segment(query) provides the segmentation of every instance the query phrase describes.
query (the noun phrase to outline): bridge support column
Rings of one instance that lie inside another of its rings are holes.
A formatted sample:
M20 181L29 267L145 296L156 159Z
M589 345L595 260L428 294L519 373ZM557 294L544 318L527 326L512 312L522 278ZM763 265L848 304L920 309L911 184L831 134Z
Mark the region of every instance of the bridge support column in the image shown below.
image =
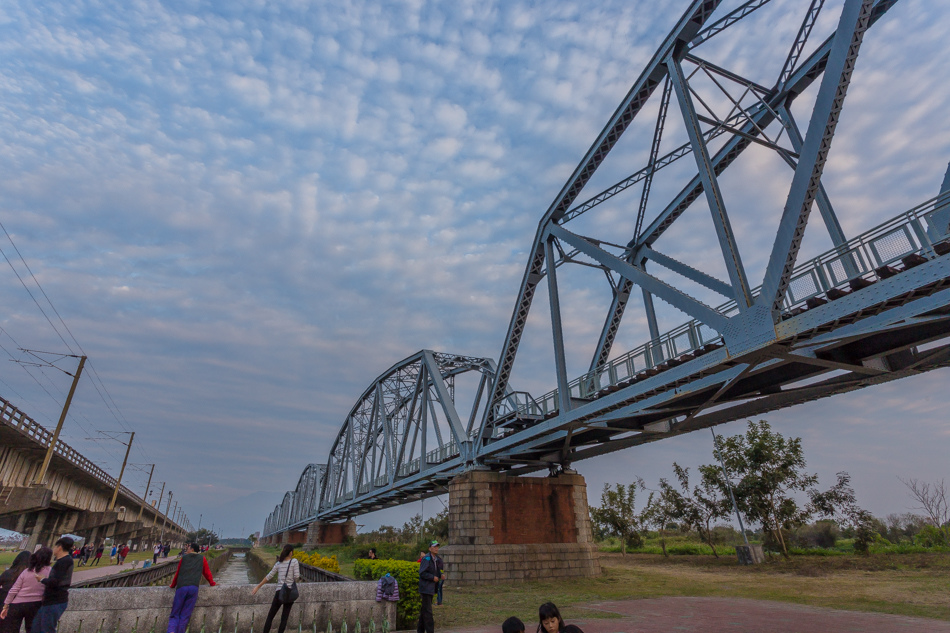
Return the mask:
M30 532L28 540L25 549L31 552L35 549L38 544L43 544L51 547L53 543L46 543L44 539L44 529L48 514L50 514L50 511L42 511L37 513L34 524Z
M342 523L328 523L318 520L309 524L306 531L306 543L309 545L322 545L343 544L356 537L356 526L355 521L349 520Z
M592 537L587 500L586 484L582 476L564 474L554 477L517 477L486 471L472 471L455 478L449 485L449 544L441 552L447 567L448 583L473 584L507 582L542 578L547 579L588 577L600 575L600 565Z

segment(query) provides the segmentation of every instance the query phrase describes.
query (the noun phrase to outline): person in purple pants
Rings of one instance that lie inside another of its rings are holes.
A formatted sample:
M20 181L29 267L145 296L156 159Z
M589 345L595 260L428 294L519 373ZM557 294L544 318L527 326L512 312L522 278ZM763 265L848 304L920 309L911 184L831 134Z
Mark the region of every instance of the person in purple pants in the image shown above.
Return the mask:
M203 576L209 583L211 587L216 585L206 559L200 553L200 547L196 542L189 545L189 552L184 554L179 562L175 575L169 587L176 589L167 630L168 633L185 633L187 628L198 597L198 586Z

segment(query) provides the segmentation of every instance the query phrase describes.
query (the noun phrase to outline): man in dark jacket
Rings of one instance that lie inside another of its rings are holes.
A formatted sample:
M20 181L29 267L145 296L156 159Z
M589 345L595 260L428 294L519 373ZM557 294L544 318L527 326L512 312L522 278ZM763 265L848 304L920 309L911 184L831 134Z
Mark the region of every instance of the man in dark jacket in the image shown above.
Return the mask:
M59 620L68 605L68 590L71 583L74 561L70 554L74 545L73 538L63 537L56 541L52 550L55 561L48 576L44 579L39 573L35 573L36 580L45 585L42 603L34 619L33 631L40 633L55 633Z
M420 579L419 584L419 592L421 596L421 609L419 619L417 623L417 633L434 633L434 621L432 605L438 582L445 579L444 566L442 559L438 556L439 542L433 539L429 547L429 553L421 560L419 572Z

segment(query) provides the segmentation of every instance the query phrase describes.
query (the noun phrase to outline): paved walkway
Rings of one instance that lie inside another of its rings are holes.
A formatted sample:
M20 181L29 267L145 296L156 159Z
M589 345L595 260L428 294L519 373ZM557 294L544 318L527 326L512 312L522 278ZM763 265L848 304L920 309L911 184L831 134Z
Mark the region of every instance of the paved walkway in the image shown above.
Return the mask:
M76 582L88 580L116 574L133 569L132 561L128 561L121 565L114 564L103 566L103 562L96 566L87 566L80 567L76 564L74 564L73 578ZM165 558L158 558L159 563L168 561L177 560L177 555ZM143 569L143 561L138 561L138 565L134 569ZM109 563L108 559L104 557L103 561Z
M666 598L590 603L585 608L617 614L621 618L571 618L566 622L577 625L586 633L668 633L672 632L699 633L899 633L907 632L950 633L950 622L930 619L812 607L779 602L757 600L691 597L670 597ZM463 633L500 633L500 621L497 627L466 628ZM527 633L533 633L537 622L526 622ZM438 614L436 610L436 622L438 627ZM581 610L570 609L576 613Z

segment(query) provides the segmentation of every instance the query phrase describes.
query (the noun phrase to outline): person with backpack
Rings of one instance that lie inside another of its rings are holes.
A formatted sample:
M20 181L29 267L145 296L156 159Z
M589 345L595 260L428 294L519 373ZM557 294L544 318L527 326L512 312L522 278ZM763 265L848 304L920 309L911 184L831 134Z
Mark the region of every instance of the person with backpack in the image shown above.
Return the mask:
M378 579L376 594L376 601L379 602L383 601L398 602L399 598L399 594L398 581L388 571L385 575Z
M299 562L293 556L294 546L288 543L283 548L277 561L269 573L251 590L254 596L264 584L277 574L277 588L261 633L269 633L274 618L278 610L283 608L277 633L284 633L292 606L299 594L295 583L301 578L300 573Z

